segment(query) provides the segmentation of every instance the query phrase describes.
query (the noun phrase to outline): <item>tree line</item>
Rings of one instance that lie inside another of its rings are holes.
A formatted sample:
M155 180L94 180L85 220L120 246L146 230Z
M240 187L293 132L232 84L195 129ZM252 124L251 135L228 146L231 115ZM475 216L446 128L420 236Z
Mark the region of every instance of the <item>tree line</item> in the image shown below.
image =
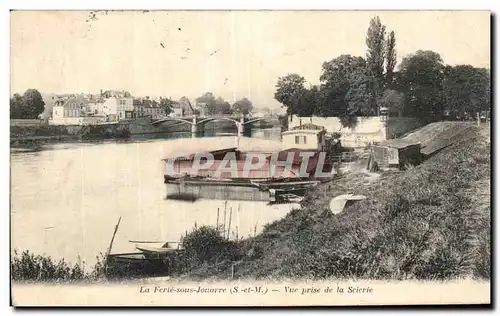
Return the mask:
M207 114L211 115L224 114L249 114L253 109L253 105L251 101L246 98L242 98L231 105L228 101L226 101L221 97L215 97L213 93L208 92L195 99L198 104L203 103L206 105L207 110Z
M251 101L246 98L242 98L231 105L230 103L226 101L221 97L215 97L212 92L207 92L195 99L197 104L205 104L207 110L206 114L210 115L225 114L246 114L250 113L253 109L253 105ZM159 102L151 101L159 105L165 112L166 116L172 112L175 105L178 102L187 104L192 105L189 99L185 95L178 100L180 101L175 101L168 97L160 97Z
M300 116L320 116L325 117L336 116L340 118L345 127L355 125L358 116L371 116L379 114L379 109L383 107L388 108L389 115L396 116L416 117L425 122L440 120L447 116L455 118L490 109L490 70L485 68L477 68L470 65L445 66L439 53L427 50L419 50L403 59L396 71L397 56L396 49L396 39L394 31L388 32L378 16L370 20L366 38L367 51L365 57L344 54L322 64L322 71L319 84L306 87L305 77L295 73L278 78L274 98L287 109L287 114L294 114Z

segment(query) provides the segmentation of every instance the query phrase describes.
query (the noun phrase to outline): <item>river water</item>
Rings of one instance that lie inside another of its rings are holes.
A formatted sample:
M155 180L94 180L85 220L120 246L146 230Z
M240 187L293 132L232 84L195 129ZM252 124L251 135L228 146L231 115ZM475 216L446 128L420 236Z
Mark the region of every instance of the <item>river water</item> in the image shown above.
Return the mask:
M138 139L126 141L105 141L89 143L63 143L43 145L35 151L11 150L11 244L13 250L29 250L35 253L50 255L55 259L64 258L71 263L81 259L88 264L93 264L97 255L106 251L118 218L122 217L112 252L134 251L134 246L129 240L164 240L178 241L185 232L193 229L194 225L216 225L218 208L220 208L219 223L223 222L225 200L200 200L193 202L167 200L163 178L164 166L161 159L175 153L199 150L233 147L236 142L236 137L183 138L177 135L175 139ZM298 205L286 204L269 206L266 202L238 201L227 201L226 226L229 227L230 210L232 209L230 235L248 236L261 231L264 224L280 219ZM241 149L280 149L279 130L255 130L252 138L240 138L238 142Z

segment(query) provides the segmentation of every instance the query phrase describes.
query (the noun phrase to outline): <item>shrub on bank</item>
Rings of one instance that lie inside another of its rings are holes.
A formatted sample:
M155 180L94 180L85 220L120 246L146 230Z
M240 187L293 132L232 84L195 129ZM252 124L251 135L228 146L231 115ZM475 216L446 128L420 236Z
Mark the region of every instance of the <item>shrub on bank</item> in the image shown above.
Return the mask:
M81 135L85 139L91 139L96 138L100 139L119 138L128 138L130 135L130 131L127 125L117 124L113 125L88 125L86 128L88 129Z
M231 241L221 234L216 228L208 226L201 226L186 234L182 239L183 249L183 259L188 268L196 267L202 264L215 264L221 261L228 260L237 260L239 257L240 250L237 242Z

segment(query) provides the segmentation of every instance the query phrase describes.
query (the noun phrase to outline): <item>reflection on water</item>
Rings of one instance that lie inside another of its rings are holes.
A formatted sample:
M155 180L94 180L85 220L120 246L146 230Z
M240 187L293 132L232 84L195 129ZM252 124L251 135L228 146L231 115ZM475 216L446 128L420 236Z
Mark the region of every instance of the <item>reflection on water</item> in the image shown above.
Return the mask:
M135 250L128 240L179 240L180 236L197 225L216 225L218 207L220 211L219 222L223 221L224 201L200 200L192 203L165 199L165 188L163 182L163 166L161 159L175 152L235 146L235 137L208 137L195 139L188 138L140 140L45 144L35 152L13 150L11 156L11 197L12 249L26 249L73 261L79 258L91 264L98 253L105 251L109 244L114 227L120 215L122 219L115 241L114 252ZM266 202L228 201L226 211L227 227L231 210L231 235L247 236L253 234L256 226L257 234L265 224L283 217L295 205L266 205ZM279 149L280 143L275 141L280 132L254 133L255 138L241 138L239 144L244 149L256 148Z

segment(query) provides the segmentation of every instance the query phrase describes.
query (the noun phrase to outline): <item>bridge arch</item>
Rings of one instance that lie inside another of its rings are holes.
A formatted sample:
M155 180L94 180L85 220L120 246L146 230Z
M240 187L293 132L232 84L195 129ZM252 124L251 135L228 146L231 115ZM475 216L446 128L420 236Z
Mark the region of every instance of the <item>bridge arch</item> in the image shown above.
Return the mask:
M207 118L203 119L196 123L197 124L206 123L204 122L209 122L226 121L231 121L238 125L239 121L235 120L231 118L225 117L220 117L218 118Z
M172 117L168 117L166 118L160 119L153 122L151 124L155 125L164 122L171 121L175 121L185 123L192 125L193 125L193 122L189 120L180 118Z

